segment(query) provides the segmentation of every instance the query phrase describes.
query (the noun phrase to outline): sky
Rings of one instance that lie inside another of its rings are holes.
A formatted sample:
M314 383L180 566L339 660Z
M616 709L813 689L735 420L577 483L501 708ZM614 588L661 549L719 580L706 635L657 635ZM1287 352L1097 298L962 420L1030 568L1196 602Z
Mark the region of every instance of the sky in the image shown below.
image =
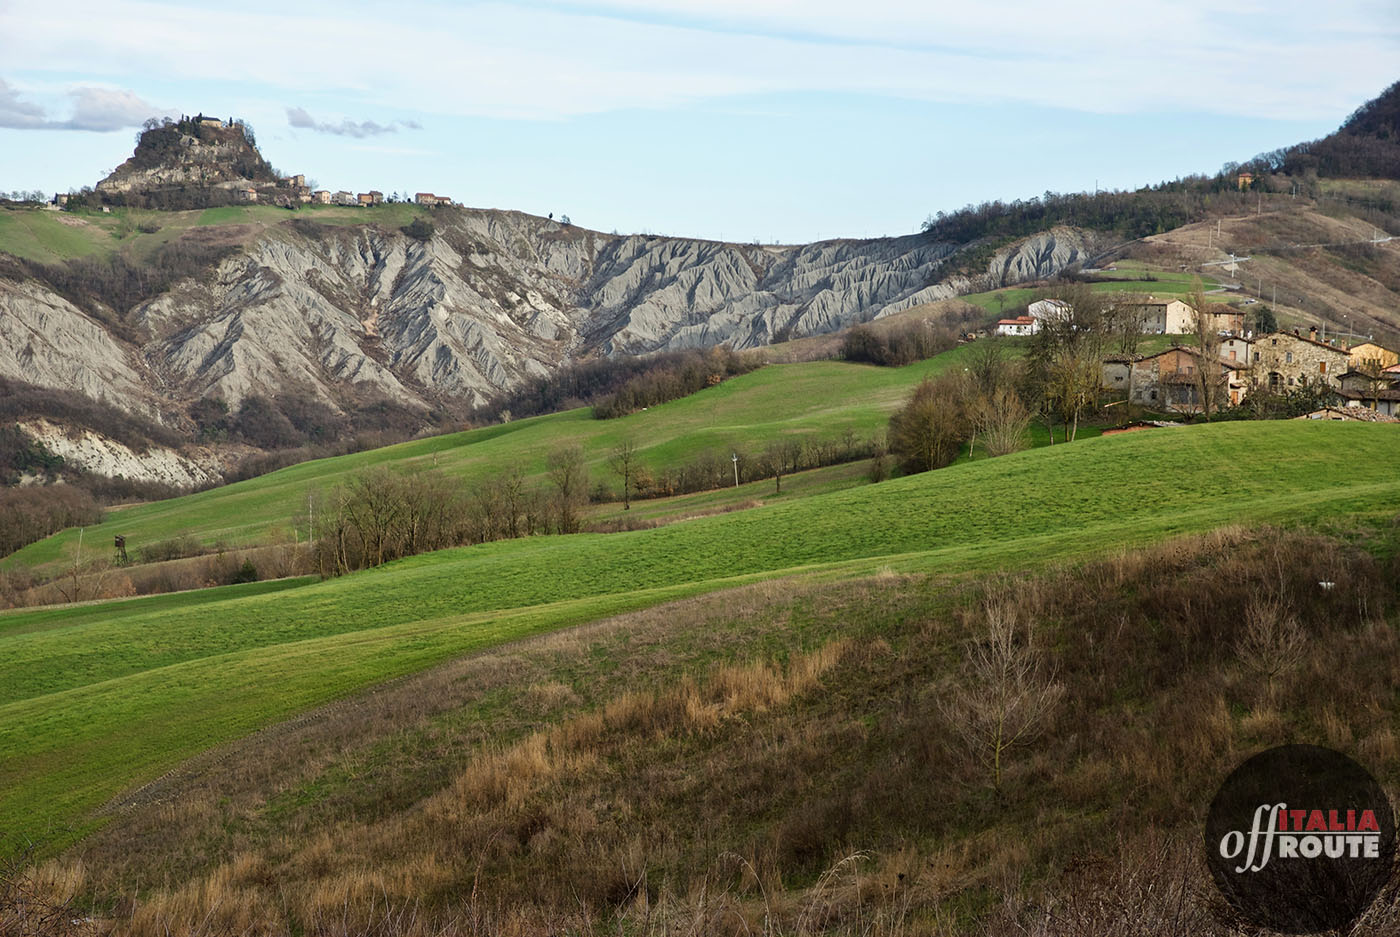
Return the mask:
M304 173L330 190L434 191L471 206L560 214L593 229L782 243L912 233L928 215L985 200L1027 198L1045 193L1128 188L1219 168L1223 163L1325 134L1400 77L1400 5L1391 0L1284 2L943 0L585 0L338 2L103 0L0 0L0 190L66 191L93 184L129 156L142 120L198 112L248 121L267 160L286 173Z

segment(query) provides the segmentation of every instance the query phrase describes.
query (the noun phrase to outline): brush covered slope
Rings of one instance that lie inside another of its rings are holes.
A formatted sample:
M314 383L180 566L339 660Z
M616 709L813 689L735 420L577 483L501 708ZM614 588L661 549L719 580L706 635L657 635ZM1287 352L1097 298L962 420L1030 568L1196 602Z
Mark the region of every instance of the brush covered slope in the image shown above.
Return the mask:
M1290 423L1223 424L1097 439L954 466L940 471L749 511L632 533L530 538L424 555L335 580L286 588L267 584L89 606L0 615L0 686L7 688L0 714L0 829L65 838L92 827L94 809L128 785L146 781L190 755L360 687L501 642L724 587L796 574L840 578L881 569L960 571L1013 567L1108 551L1247 517L1253 522L1321 520L1336 516L1392 517L1400 503L1400 483L1389 468L1396 445L1386 425Z

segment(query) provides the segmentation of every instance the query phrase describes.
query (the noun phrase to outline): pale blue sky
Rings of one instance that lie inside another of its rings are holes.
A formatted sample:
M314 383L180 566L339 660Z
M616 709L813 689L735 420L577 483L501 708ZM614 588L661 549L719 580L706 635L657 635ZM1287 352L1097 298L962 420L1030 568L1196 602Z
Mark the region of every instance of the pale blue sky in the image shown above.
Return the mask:
M328 188L438 191L473 206L565 213L589 228L783 242L910 233L927 214L975 201L1156 182L1327 133L1357 106L1400 77L1400 14L1392 0L1348 0L1331 4L1155 2L988 0L974 4L768 0L545 0L475 3L410 0L400 3L174 3L161 0L0 0L0 189L63 190L91 184L129 155L136 126L148 115L199 111L248 119L268 160L285 171L307 173Z

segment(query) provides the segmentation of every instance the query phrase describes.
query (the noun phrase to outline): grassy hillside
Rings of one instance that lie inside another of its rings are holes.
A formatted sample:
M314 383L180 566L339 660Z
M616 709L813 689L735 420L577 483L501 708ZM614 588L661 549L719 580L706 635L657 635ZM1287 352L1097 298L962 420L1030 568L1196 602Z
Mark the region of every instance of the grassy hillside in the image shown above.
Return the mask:
M733 450L760 451L771 441L788 433L830 440L849 430L864 438L883 429L889 415L924 375L962 366L970 350L965 346L931 360L895 370L834 361L770 366L670 403L615 420L595 421L585 408L333 458L303 463L248 481L184 497L113 511L103 525L86 530L85 543L107 545L114 534L126 534L129 550L187 534L209 545L221 540L234 547L290 538L290 524L306 516L308 491L327 492L353 472L372 465L431 466L470 483L517 464L529 475L542 474L549 451L572 442L583 446L594 481L616 482L605 465L609 452L622 439L631 438L639 445L643 464L654 467L676 466L710 450L727 458ZM0 562L0 568L54 564L66 558L78 532L69 531L31 545Z
M140 259L195 227L245 225L250 235L296 219L336 225L376 224L397 228L427 210L408 204L384 205L365 208L341 206L304 206L295 213L272 205L246 205L173 212L115 207L109 214L96 211L55 212L34 208L0 208L0 252L47 264L123 250Z
M1213 425L1097 439L956 466L925 475L635 533L521 539L421 556L350 577L273 592L258 586L55 611L0 614L0 830L29 833L86 827L88 812L128 785L150 778L184 757L359 687L504 641L743 582L797 573L838 578L881 569L958 571L1036 565L1050 559L1092 554L1233 522L1325 520L1342 514L1392 518L1400 507L1400 484L1390 467L1398 441L1391 426L1291 422Z
M1159 271L1134 260L1117 263L1118 270L1102 272L1095 275L1112 282L1095 282L1089 286L1096 292L1125 292L1184 297L1193 287L1197 274ZM988 313L1005 314L1034 300L1038 294L1043 294L1042 287L1008 287L1000 289L964 295L958 298L977 306ZM1209 275L1199 276L1204 289L1208 291L1218 288L1219 282ZM1225 296L1213 297L1223 302Z

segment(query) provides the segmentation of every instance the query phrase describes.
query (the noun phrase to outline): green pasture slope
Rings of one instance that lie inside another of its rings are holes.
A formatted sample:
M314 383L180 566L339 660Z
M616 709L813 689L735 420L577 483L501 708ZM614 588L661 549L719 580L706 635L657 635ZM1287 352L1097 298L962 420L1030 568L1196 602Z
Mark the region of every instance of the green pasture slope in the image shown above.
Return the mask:
M1096 274L1103 281L1092 283L1089 289L1100 292L1128 292L1182 298L1194 288L1197 274L1155 270L1137 262L1119 261L1115 271L1107 271ZM956 297L991 313L1002 314L1032 301L1045 291L1041 287L1006 287L1000 289ZM1219 283L1213 276L1200 277L1203 289L1209 292L1219 288ZM1225 301L1230 297L1211 295L1212 301Z
M203 542L242 546L291 539L290 524L306 516L308 491L328 492L356 471L374 465L433 467L472 483L517 463L528 475L542 475L548 453L562 444L577 443L584 448L592 478L616 481L605 465L610 450L627 436L638 443L644 465L657 468L680 465L709 450L728 455L733 449L757 451L786 433L830 439L850 430L867 437L881 429L912 387L928 374L965 365L970 349L964 346L927 361L896 369L834 361L769 366L676 401L619 419L599 421L585 408L465 432L422 439L380 449L303 463L243 482L187 496L110 512L105 523L86 529L85 544L107 544L115 534L124 534L131 549L188 534ZM29 546L0 562L0 569L52 565L69 557L78 532L73 529Z
M173 211L115 208L109 213L87 210L59 212L33 208L0 208L0 252L43 263L56 263L93 255L103 256L123 250L138 258L147 258L157 247L174 240L192 228L225 225L249 225L265 230L298 218L331 225L377 224L387 227L400 227L429 210L400 202L364 208L344 206L303 206L294 212L271 205L236 205L201 210ZM141 231L142 225L155 230Z
M956 465L939 471L639 532L530 538L444 551L326 582L263 584L65 609L0 613L0 831L63 844L101 820L92 813L115 794L159 775L185 757L365 686L494 644L729 585L789 575L853 576L881 569L949 571L1011 569L1102 552L1231 523L1390 520L1400 511L1400 479L1392 470L1400 439L1394 426L1292 421L1218 424L1099 438Z

